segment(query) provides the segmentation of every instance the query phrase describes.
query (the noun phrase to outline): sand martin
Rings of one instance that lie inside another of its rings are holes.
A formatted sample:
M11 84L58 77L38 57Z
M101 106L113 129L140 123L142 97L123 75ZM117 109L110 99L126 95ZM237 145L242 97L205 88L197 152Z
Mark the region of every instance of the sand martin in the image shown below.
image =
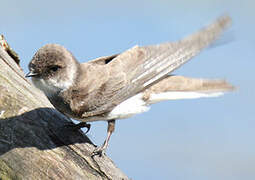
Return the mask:
M102 146L95 149L94 154L102 155L107 147L111 135L115 127L115 119L121 119L128 118L136 114L145 112L149 110L151 104L166 100L208 97L216 97L234 88L224 80L213 80L189 78L181 76L171 75L171 73L189 60L214 41L230 23L231 19L227 16L222 16L212 23L199 31L178 41L147 46L136 46L122 53L106 57L102 57L83 63L79 63L69 50L60 45L54 44L48 44L39 49L33 57L29 65L29 72L26 77L32 77L32 81L35 86L43 91L55 108L67 116L74 119L81 121L81 124L89 129L87 122L103 120L108 122L107 137Z

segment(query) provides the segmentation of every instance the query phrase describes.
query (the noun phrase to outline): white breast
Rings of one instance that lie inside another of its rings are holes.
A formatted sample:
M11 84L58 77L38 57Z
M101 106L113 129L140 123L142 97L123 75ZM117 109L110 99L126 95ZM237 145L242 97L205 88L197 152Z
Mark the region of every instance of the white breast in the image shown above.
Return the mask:
M62 80L57 81L56 79L52 78L47 80L47 81L41 78L32 78L32 81L35 86L39 89L44 92L47 97L51 97L56 95L58 92L66 90L70 87L71 87L73 82L72 80L64 81L60 81Z
M43 79L39 78L32 78L32 81L35 86L39 89L44 92L47 97L49 97L54 96L59 90L60 92L60 89L56 87L51 85Z

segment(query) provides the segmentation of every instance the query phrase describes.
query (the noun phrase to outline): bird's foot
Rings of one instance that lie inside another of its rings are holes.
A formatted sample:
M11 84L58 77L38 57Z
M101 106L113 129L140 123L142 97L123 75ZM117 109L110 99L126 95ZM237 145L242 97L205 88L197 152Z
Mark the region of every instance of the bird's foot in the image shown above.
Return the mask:
M105 154L106 147L103 145L104 146L100 146L95 149L92 153L92 157L95 156L97 156L97 154L100 158L102 155L106 155Z
M103 155L105 155L105 150L106 150L108 146L109 140L113 131L114 131L115 124L115 120L112 120L108 121L108 123L107 136L102 146L98 147L93 151L92 156L92 157L96 155L98 155L100 157Z
M86 130L85 134L88 133L91 127L91 125L85 122L81 122L77 124L71 123L67 124L62 127L67 128L69 128L73 130L78 130L82 128L87 128L87 132Z

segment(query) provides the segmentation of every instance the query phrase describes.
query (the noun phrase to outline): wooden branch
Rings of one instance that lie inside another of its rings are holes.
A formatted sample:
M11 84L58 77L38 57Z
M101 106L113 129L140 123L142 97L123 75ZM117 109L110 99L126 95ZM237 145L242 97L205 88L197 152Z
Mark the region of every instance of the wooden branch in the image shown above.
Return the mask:
M24 78L24 74L16 63L8 54L6 50L0 46L0 179L69 179L67 180L76 179L128 179L128 177L121 172L108 157L104 156L101 157L95 156L92 159L91 154L95 147L91 141L80 131L75 131L62 127L71 120L55 110L43 93L36 89L28 80Z

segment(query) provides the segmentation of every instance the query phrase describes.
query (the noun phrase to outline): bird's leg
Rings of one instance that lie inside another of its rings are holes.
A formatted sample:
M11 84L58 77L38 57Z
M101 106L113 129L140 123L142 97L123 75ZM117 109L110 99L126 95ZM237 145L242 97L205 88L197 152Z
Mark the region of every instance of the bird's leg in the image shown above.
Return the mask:
M77 124L72 123L70 124L64 125L65 128L70 128L74 130L78 130L82 128L87 128L87 132L86 130L85 134L89 132L91 125L85 122L81 122Z
M115 128L115 120L109 120L108 123L107 132L107 136L102 146L96 148L93 152L92 156L97 155L102 156L103 153L104 155L106 148L107 150L107 148L111 135L113 132Z

